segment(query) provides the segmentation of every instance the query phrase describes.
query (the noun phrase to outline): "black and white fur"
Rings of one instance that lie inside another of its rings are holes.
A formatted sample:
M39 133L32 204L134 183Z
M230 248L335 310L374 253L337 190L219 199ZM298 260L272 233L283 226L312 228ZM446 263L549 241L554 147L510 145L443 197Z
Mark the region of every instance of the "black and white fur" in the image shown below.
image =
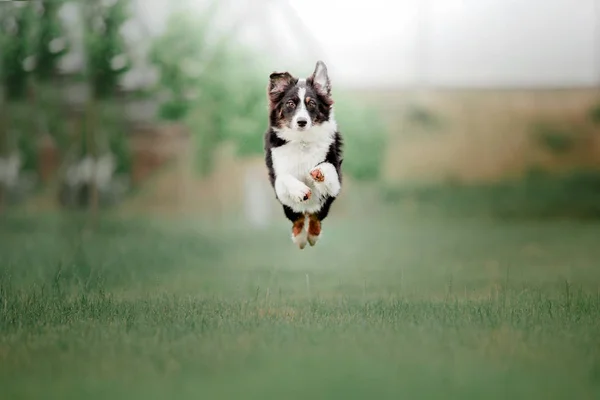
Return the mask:
M331 95L331 85L326 65L319 60L312 75L305 79L299 79L286 72L275 72L271 74L268 89L269 111L269 127L265 135L265 160L271 184L287 218L294 224L292 239L302 250L308 242L313 247L320 237L320 222L326 218L332 204L340 193L342 181L341 165L342 161L342 138L334 117L333 102Z

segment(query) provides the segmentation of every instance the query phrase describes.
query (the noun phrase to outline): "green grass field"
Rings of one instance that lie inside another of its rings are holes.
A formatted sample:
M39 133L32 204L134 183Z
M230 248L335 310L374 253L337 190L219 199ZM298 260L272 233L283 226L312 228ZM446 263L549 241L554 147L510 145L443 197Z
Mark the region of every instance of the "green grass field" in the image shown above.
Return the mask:
M106 219L93 231L83 231L78 220L62 217L4 217L0 224L0 399L366 399L369 395L377 399L596 399L600 397L600 223L570 222L504 222L418 218L400 214L384 213L350 219L330 218L319 246L300 251L290 243L287 224L282 221L267 231L255 231L243 226L189 219L185 221L151 221Z

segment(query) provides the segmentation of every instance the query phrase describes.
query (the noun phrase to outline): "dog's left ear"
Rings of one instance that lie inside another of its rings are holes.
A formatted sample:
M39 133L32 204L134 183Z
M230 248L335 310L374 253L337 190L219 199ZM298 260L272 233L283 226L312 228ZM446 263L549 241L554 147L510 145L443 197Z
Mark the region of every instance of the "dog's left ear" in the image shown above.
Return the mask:
M317 61L315 69L311 77L310 77L316 89L320 91L323 95L330 96L331 94L331 83L328 74L327 67L323 61Z

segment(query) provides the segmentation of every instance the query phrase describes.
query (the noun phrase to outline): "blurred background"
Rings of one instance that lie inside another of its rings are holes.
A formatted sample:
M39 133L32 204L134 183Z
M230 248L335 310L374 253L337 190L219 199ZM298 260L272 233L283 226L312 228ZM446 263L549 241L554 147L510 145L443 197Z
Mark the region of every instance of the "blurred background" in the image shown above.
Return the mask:
M4 398L199 398L367 398L505 399L510 398L600 398L600 220L600 0L320 0L51 0L45 1L0 1L0 385ZM270 72L287 70L297 76L310 76L319 58L327 64L332 82L336 117L345 140L344 187L323 227L323 237L315 247L299 251L290 240L290 227L269 183L263 159L263 136L268 123L266 89Z
M50 211L77 209L221 214L240 213L240 217L260 225L281 214L267 181L262 160L262 141L267 121L265 88L269 72L286 69L299 76L309 76L318 58L327 62L335 89L336 113L347 143L345 170L349 183L340 204L368 186L373 200L413 209L421 204L454 211L468 203L487 213L600 214L598 199L600 155L600 10L597 0L582 0L573 8L568 0L511 2L460 0L399 1L393 5L382 0L352 5L339 1L161 1L114 0L87 1L1 2L0 139L1 210Z

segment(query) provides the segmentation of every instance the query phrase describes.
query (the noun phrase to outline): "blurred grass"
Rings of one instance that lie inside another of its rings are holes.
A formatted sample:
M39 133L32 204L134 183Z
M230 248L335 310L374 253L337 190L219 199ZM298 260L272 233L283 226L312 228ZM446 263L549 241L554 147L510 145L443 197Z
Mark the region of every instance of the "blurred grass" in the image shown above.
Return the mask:
M0 385L4 398L320 398L435 398L451 399L484 398L597 398L600 394L600 272L598 268L600 224L571 221L492 222L476 219L419 218L380 208L375 212L351 219L333 218L324 226L324 237L317 247L300 252L289 241L287 224L282 221L266 231L255 231L237 221L191 219L176 221L104 218L93 231L86 226L84 216L4 216L0 223Z

